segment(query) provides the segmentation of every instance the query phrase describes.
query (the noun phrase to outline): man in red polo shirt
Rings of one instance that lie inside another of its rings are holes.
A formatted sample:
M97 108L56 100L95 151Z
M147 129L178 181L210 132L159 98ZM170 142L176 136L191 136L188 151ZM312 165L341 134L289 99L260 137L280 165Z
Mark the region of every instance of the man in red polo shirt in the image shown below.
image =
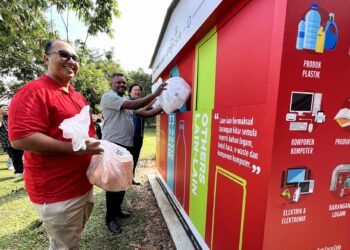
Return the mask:
M62 41L57 40L46 43L44 59L47 65L47 73L22 87L13 98L11 104L9 112L9 138L13 147L25 151L24 181L30 200L34 203L45 226L50 239L50 249L78 249L80 244L80 238L84 225L91 213L93 206L92 186L86 176L86 171L90 162L92 155L103 153L98 141L94 142L87 140L87 149L73 152L71 140L65 139L59 125L65 119L70 118L79 113L87 103L84 97L73 89L70 83L79 71L80 59L70 45ZM96 136L92 121L88 132L90 137Z

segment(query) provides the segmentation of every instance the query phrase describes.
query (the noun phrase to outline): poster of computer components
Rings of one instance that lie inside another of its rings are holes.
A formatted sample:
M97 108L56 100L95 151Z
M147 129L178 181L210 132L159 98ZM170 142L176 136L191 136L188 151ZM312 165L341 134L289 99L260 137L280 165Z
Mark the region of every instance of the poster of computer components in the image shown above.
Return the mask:
M275 172L273 184L271 188L274 198L269 207L278 206L280 209L271 209L267 216L274 222L268 223L268 227L273 225L276 237L282 246L286 241L290 242L290 235L294 235L299 240L291 242L291 246L300 249L350 249L350 242L346 234L342 232L350 222L350 160L349 156L350 144L350 70L350 18L348 14L350 10L350 2L320 0L322 1L288 1L284 40L279 94L278 98L274 155L272 166ZM303 232L313 232L306 236Z

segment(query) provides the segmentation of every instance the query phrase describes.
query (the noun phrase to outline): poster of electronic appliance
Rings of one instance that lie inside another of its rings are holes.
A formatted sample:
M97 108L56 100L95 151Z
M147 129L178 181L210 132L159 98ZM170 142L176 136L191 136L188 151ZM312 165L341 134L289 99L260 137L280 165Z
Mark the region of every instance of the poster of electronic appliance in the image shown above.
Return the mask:
M302 166L303 167L297 167L289 168L285 171L282 172L281 179L281 188L282 190L281 195L288 204L298 203L302 199L301 197L305 195L313 193L314 189L314 180L311 179L311 170L306 167Z
M330 185L330 190L335 197L342 198L348 196L349 198L350 190L350 164L341 164L337 166L336 166L333 171L332 173Z
M301 19L298 25L298 29L296 43L296 49L301 50L305 49L314 51L318 53L322 53L326 50L334 50L337 44L339 35L338 29L335 20L335 14L331 12L328 13L328 17L323 17L323 22L319 10L319 3L311 3L311 7Z
M286 115L286 121L289 122L289 131L306 131L310 133L314 130L314 124L320 124L326 122L326 117L325 112L321 110L322 104L322 93L308 92L292 91L291 93L289 111Z

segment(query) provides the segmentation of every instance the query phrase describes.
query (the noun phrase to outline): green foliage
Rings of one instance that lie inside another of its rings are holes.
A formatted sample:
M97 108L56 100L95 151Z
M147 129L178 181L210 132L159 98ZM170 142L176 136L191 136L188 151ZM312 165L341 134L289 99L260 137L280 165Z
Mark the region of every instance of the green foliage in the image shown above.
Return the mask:
M99 106L100 100L102 96L105 92L108 92L110 88L109 83L109 75L114 72L122 72L121 66L117 63L113 61L108 59L111 54L113 55L113 51L108 51L101 55L96 51L85 48L80 47L80 50L78 50L78 54L84 53L83 64L79 73L78 77L74 80L73 84L76 89L77 90L82 93L89 103L93 113L100 113Z
M88 35L96 36L98 32L105 33L111 37L113 36L113 32L112 25L113 17L119 17L120 13L118 9L118 2L114 0L99 0L95 1L89 0L51 0L51 4L56 6L59 13L69 10L73 10L76 14L79 20L83 22L88 28Z
M24 83L35 78L42 73L44 69L42 59L42 50L45 40L56 38L56 34L48 32L48 25L43 15L43 11L47 8L47 2L38 0L8 1L1 1L0 2L0 60L0 76L13 76L19 83ZM12 95L11 90L8 94Z
M1 80L0 82L0 93L5 93L6 89L4 84ZM0 100L2 97L3 96L0 96Z
M134 71L130 71L128 74L129 79L130 78L129 82L129 86L134 83L137 83L141 85L143 89L143 96L144 96L151 93L151 89L152 83L151 75L145 72L143 72L145 71L141 68L138 69Z
M88 28L88 35L95 35L99 32L105 33L112 37L113 33L112 24L113 17L119 17L118 2L114 0L28 0L10 0L8 1L0 0L0 75L5 79L9 77L13 77L15 82L4 95L10 96L22 85L36 78L45 71L45 66L42 59L45 41L59 38L57 32L53 31L53 24L46 21L44 14L45 12L54 5L59 12L73 10L77 16ZM80 43L83 50L85 43ZM70 27L66 24L66 31ZM1 83L0 88L3 87L3 83Z

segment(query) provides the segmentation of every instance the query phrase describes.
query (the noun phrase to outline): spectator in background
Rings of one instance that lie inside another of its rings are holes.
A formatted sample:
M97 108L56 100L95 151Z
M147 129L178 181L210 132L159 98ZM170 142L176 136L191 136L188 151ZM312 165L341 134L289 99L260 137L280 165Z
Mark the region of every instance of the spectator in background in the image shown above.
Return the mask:
M110 79L110 83L111 91L103 95L101 101L101 106L104 119L104 123L102 129L102 138L125 148L133 155L133 138L134 134L133 121L134 110L137 110L135 114L145 117L146 116L152 116L162 111L158 109L156 109L149 111L142 109L158 96L159 96L164 89L166 84L161 84L155 92L145 97L139 98L135 100L130 100L124 97L127 87L126 79L122 73L113 73ZM106 204L107 208L106 217L106 225L113 234L117 234L122 232L121 227L116 218L128 218L132 213L122 211L121 206L125 195L125 191L120 192L106 192Z
M145 119L142 117L134 113L133 116L134 133L133 140L133 164L134 164L133 169L134 178L131 182L135 185L140 185L140 183L135 180L135 172L138 161L143 143L144 129ZM140 84L134 83L129 88L129 94L130 100L135 100L141 98L142 94L142 87Z
M100 114L97 115L93 114L92 116L92 120L94 124L96 132L96 135L98 139L102 139L102 132L101 125L100 125L102 122L102 115Z
M87 140L85 150L73 151L71 140L63 138L63 132L59 127L62 121L78 114L87 103L84 97L71 86L71 81L79 71L80 59L72 47L64 41L55 40L47 43L45 47L45 54L43 58L47 66L47 73L42 75L39 79L32 81L21 88L12 99L9 114L9 137L13 147L25 151L25 166L24 178L26 190L30 199L34 204L46 228L50 241L50 249L79 249L81 233L92 211L93 205L93 197L92 186L87 179L86 174L92 155L99 154L104 150L100 147L100 142ZM95 130L92 121L89 130L89 137L95 136Z
M19 150L15 149L12 147L8 138L8 110L7 106L2 106L0 109L0 140L1 146L6 153L7 151L7 153L12 161L12 162L14 169L14 173L13 178L20 177L24 174L23 173L23 150ZM10 170L9 166L8 167Z

